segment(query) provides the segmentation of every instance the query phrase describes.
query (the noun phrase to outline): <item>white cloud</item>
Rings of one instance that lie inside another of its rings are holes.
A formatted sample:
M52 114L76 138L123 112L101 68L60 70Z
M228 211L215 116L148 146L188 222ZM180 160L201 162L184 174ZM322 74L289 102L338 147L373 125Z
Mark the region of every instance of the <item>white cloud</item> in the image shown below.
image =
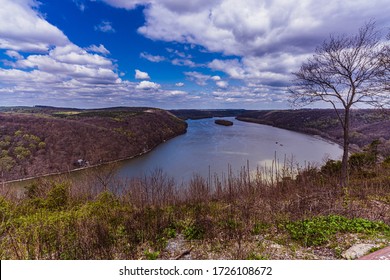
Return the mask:
M187 77L189 80L194 82L200 86L204 86L207 85L207 81L211 78L211 76L200 73L200 72L193 71L191 72L184 72L184 73Z
M148 4L153 1L143 0L103 0L103 2L105 2L110 5L114 7L121 8L130 9L130 10L135 8L139 5L144 5Z
M149 74L147 72L143 72L137 69L135 71L135 79L142 80L149 80L150 78Z
M136 89L145 90L157 90L162 86L158 84L153 82L147 81L141 81L136 87Z
M225 60L217 59L211 61L208 65L211 69L224 72L230 76L230 78L246 81L247 83L254 82L261 82L265 84L280 84L280 86L286 86L289 82L291 78L290 73L299 67L304 60L308 58L308 54L301 54L294 55L286 53L275 53L273 54L268 54L261 57L251 56L247 56L240 59L229 59Z
M390 10L387 0L367 1L360 0L355 2L334 0L313 0L293 2L282 0L276 0L268 2L253 0L239 0L209 1L203 0L186 2L171 0L151 0L145 10L146 22L144 26L140 28L139 32L147 37L154 39L200 45L213 52L220 52L230 55L252 55L273 51L275 45L293 49L303 49L307 47L308 38L311 38L310 47L319 42L331 32L342 30L346 32L353 30L372 17L383 22L389 22L388 17ZM383 8L378 12L378 6Z
M152 62L157 62L155 63L161 62L166 60L166 58L162 56L154 55L148 54L150 53L142 52L140 55L140 57L144 58Z
M110 53L103 45L92 45L83 49L69 41L63 33L43 19L37 10L39 6L32 0L6 1L3 6L7 5L14 8L11 21L17 19L18 30L11 29L4 33L3 24L0 25L1 48L5 48L4 54L8 56L12 61L3 60L3 65L7 65L12 68L0 68L0 88L1 104L5 106L42 104L60 106L88 107L126 106L150 106L151 100L157 105L171 107L174 102L186 104L193 98L187 92L179 90L164 90L161 85L150 81L143 81L136 83L120 79L117 73L121 73L116 67L111 60L101 55ZM140 76L147 77L147 73L140 71ZM39 30L32 30L30 26L35 26ZM0 24L4 19L0 17Z
M8 50L4 53L8 56L14 59L21 60L19 59L23 59L23 56L16 51L10 50Z
M167 94L170 96L180 96L187 95L187 92L178 90L174 90L170 91L167 91Z
M259 84L284 87L289 83L291 78L290 73L296 70L300 63L314 51L315 47L322 43L332 33L347 33L356 32L357 28L373 17L381 28L390 26L390 7L387 0L366 1L362 0L352 1L326 0L290 1L282 0L265 1L251 0L199 0L195 1L161 0L135 1L103 0L116 6L131 9L138 5L144 5L145 24L138 29L139 33L150 39L200 46L208 52L215 52L234 57L226 59L215 59L207 64L211 69L224 72L231 78L241 80L246 84ZM186 58L184 53L172 49L168 49L171 55L177 55L171 62L176 65L194 67L199 66L195 60ZM187 78L202 86L206 85L209 78L187 73ZM185 61L179 59L190 59Z
M177 59L173 59L171 62L173 65L180 66L194 67L198 66L192 61L188 59L181 59L175 58Z
M100 24L94 27L96 31L100 31L106 33L115 33L116 31L113 27L111 22L104 20L100 23Z
M28 70L32 69L52 75L56 75L64 81L75 80L82 84L106 84L117 83L119 79L118 75L113 71L114 67L111 61L99 55L89 53L75 45L71 44L63 47L57 47L52 50L46 55L30 55L26 58L18 61L14 64L19 68Z
M228 82L224 81L217 81L216 83L217 87L224 89L228 88L228 84L229 86Z
M389 25L390 6L387 0L365 1L311 0L294 2L283 0L266 1L248 0L197 0L191 1L169 0L101 0L114 7L132 9L140 5L144 5L145 23L138 32L151 39L187 44L183 46L176 44L177 49L167 49L166 57L143 52L139 56L153 62L169 61L173 64L191 67L205 66L228 76L207 75L199 71L185 72L187 79L199 85L216 84L211 95L208 91L187 93L180 90L167 90L161 85L148 81L137 83L121 80L117 73L121 73L113 61L105 57L110 52L102 45L93 45L83 49L73 44L58 28L46 21L43 15L39 13L39 0L0 0L2 5L0 12L0 49L4 49L10 61L2 62L15 69L0 69L0 92L2 104L15 103L30 97L34 100L49 100L95 104L99 102L105 106L116 100L128 105L150 104L150 99L158 104L172 104L172 100L193 106L188 100L196 101L199 106L219 106L225 102L241 107L272 102L285 102L284 88L290 80L290 75L313 50L320 43L332 32L345 33L355 30L370 18L375 18L380 27ZM219 52L215 59L205 65L200 65L197 60L186 53L190 47L207 52ZM111 22L103 20L95 29L105 32L115 32ZM73 0L81 9L85 9L84 0ZM176 87L185 86L177 82Z
M0 19L0 49L4 49L20 51L32 51L45 52L52 46L63 46L69 43L68 38L56 27L47 22L37 11L38 2L33 0L20 0L16 1L6 0L1 0Z
M183 87L185 84L181 82L177 83L174 85L178 87Z
M109 50L106 49L104 45L100 44L99 46L93 45L92 45L84 49L91 52L99 53L105 55L106 55L110 54Z

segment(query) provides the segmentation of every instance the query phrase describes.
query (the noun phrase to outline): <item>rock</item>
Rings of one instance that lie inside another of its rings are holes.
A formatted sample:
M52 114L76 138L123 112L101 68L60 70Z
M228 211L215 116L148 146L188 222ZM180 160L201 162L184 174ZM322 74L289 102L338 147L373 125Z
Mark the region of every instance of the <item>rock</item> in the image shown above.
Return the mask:
M344 252L342 253L342 257L346 259L356 259L365 255L372 249L376 247L376 245L370 244L356 244L354 245Z
M168 258L173 259L179 258L177 257L180 256L180 259L187 259L187 260L191 259L191 257L190 253L192 249L193 248L189 248L188 243L182 234L178 234L175 238L169 240L167 243L165 250L168 255Z

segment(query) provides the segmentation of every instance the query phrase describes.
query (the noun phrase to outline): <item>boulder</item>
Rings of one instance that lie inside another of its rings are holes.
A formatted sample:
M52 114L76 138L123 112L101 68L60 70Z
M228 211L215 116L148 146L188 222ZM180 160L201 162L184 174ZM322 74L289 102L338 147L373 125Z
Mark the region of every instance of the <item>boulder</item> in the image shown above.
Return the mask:
M343 251L342 256L343 258L353 260L351 259L356 259L365 255L369 253L371 249L375 248L376 246L377 245L369 244L356 244L354 245L344 252Z

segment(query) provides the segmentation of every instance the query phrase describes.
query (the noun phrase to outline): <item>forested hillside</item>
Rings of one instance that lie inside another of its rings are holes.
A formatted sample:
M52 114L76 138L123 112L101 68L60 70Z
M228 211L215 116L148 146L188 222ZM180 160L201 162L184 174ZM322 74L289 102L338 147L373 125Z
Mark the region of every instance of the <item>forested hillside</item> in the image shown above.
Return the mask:
M304 109L302 110L276 110L252 111L241 114L237 119L244 121L259 123L314 135L318 135L325 138L341 144L343 139L342 128L335 112L333 109ZM386 156L390 155L390 112L387 110L361 109L359 110L352 110L351 115L351 126L350 141L353 150L358 150L369 144L375 140L379 140L381 152Z
M30 177L59 172L64 172L74 169L132 157L146 152L166 140L186 132L186 123L168 112L159 109L145 108L118 108L91 110L65 109L46 107L35 107L33 108L14 108L6 110L4 108L0 114L0 174L5 181Z

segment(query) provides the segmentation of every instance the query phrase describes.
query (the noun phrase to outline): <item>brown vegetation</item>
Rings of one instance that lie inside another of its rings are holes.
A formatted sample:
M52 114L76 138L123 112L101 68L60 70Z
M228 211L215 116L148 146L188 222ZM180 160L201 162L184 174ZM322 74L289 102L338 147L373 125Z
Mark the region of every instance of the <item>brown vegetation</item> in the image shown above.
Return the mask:
M340 188L333 174L313 168L301 170L295 180L289 167L260 170L251 177L245 167L236 175L230 170L226 176L207 178L196 176L185 186L178 186L160 170L144 177L125 182L113 179L110 169L108 175L100 174L101 181L88 179L70 183L66 178L54 181L42 179L28 187L25 198L17 198L4 191L0 199L0 259L135 259L176 258L184 254L193 259L341 259L341 252L356 242L370 242L380 247L390 245L390 170L385 164L371 169L371 176L366 179L352 173L349 190Z
M187 124L166 111L156 109L140 108L117 108L101 110L83 110L48 108L40 108L20 109L16 112L10 112L0 113L0 174L4 181L38 176L51 173L66 172L76 168L94 165L127 158L139 155L152 149L161 143L180 134L185 133Z
M342 144L343 139L342 128L333 109L303 109L299 110L274 110L254 111L243 114L237 117L238 120L258 123L277 127L323 137L337 143ZM350 139L352 150L358 150L369 144L375 140L380 140L381 144L380 149L384 156L390 155L390 112L387 110L362 109L351 110Z

